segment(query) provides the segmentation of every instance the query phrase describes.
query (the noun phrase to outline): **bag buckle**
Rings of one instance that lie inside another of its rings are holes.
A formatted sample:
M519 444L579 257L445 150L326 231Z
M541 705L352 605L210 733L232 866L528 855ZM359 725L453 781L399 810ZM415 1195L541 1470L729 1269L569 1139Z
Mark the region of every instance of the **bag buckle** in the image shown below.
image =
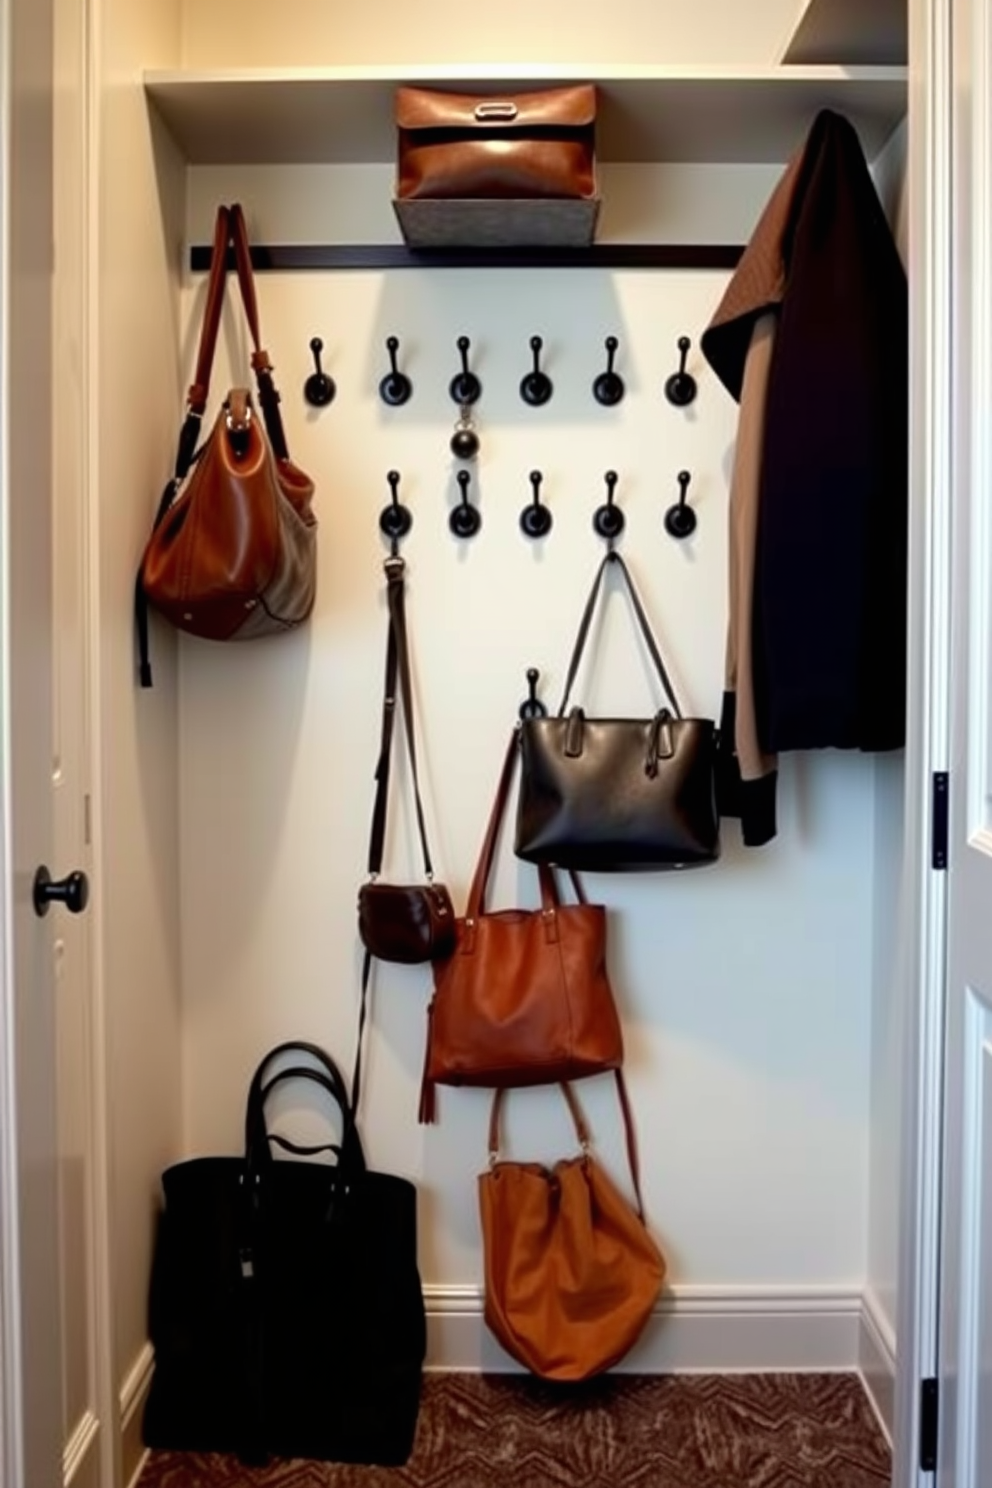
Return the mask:
M646 775L652 779L657 777L659 760L672 758L674 754L674 744L672 736L671 721L672 716L668 708L663 708L655 715L651 725L645 769Z
M474 109L474 116L478 122L497 121L512 121L518 116L518 106L510 100L492 100L478 103Z

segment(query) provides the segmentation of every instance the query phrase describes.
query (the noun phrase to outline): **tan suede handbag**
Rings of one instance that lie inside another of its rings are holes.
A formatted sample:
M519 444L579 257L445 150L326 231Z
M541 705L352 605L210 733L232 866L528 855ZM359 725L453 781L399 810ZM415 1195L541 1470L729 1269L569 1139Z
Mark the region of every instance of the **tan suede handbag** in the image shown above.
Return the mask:
M180 436L173 478L165 489L137 576L135 599L141 686L150 686L147 609L151 605L178 628L213 641L245 640L290 630L307 619L314 605L316 577L316 521L311 505L315 487L310 477L290 460L268 353L262 349L248 238L240 205L219 207L197 365ZM223 306L228 250L233 246L241 295L253 345L252 361L261 420L248 387L230 388L207 439L197 448Z
M632 1119L622 1077L617 1073L637 1208L629 1203L590 1152L590 1133L572 1089L563 1084L582 1153L549 1169L541 1164L499 1160L499 1117L503 1091L495 1092L489 1134L490 1167L478 1179L485 1276L485 1322L505 1350L533 1373L550 1380L575 1382L603 1373L621 1360L640 1336L653 1311L666 1272L665 1260L646 1226L640 1192Z

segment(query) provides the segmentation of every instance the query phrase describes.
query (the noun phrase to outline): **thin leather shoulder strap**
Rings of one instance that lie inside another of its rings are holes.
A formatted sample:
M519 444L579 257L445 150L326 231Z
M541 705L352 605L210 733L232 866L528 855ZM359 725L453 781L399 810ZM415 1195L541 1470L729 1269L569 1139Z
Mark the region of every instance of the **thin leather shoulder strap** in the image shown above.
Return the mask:
M426 875L429 880L433 872L420 790L416 751L413 697L404 597L405 563L398 555L385 559L384 565L387 581L387 602L389 614L380 749L375 775L376 791L370 835L368 870L371 875L377 875L381 868L385 838L393 730L397 701L396 688L399 683L406 743L413 785L417 822Z
M558 712L559 717L564 716L586 643L591 624L608 566L618 567L626 586L640 630L673 712L677 718L682 718L682 712L658 645L626 564L618 551L610 549L604 557L597 571L580 623L568 670L562 699Z
M217 211L206 300L201 328L195 376L188 393L189 409L202 417L208 400L211 375L222 311L227 274L227 254L231 239L230 212L228 207L221 205Z

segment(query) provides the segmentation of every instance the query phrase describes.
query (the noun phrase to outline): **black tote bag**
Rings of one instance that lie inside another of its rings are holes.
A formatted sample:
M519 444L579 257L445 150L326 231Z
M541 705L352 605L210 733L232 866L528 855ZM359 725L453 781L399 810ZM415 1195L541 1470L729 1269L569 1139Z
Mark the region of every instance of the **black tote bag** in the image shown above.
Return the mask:
M256 1070L247 1099L245 1157L201 1157L176 1164L163 1174L165 1201L158 1232L150 1293L150 1330L156 1365L143 1423L146 1445L164 1449L236 1453L245 1461L295 1457L393 1466L405 1462L413 1445L425 1351L425 1313L416 1255L416 1195L412 1182L368 1169L342 1077L328 1054L313 1045L290 1041L271 1050ZM327 1149L301 1146L267 1132L264 1107L271 1090L288 1081L306 1081L322 1090L340 1110L341 1137ZM272 1159L271 1141L305 1156L332 1149L337 1162ZM295 1056L291 1066L269 1072L281 1055Z
M682 868L714 862L719 856L719 826L715 788L716 727L711 719L684 717L645 612L623 559L611 549L600 565L581 620L557 717L525 717L520 724L521 774L515 842L516 855L531 862L555 864L574 870L627 871ZM636 718L589 718L578 705L566 711L606 572L613 565L626 585L641 634L668 701L651 716Z

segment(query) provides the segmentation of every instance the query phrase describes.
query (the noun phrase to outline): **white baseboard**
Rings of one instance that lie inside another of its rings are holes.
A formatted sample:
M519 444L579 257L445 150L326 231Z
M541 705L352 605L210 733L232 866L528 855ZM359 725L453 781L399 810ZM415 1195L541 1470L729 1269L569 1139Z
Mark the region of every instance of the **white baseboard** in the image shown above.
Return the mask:
M98 1488L99 1472L99 1458L98 1441L100 1430L100 1423L92 1411L86 1411L70 1435L63 1450L63 1488Z
M842 1288L735 1288L682 1286L666 1291L638 1344L618 1367L620 1373L822 1371L858 1370L863 1311L861 1292ZM479 1287L430 1285L424 1287L428 1326L427 1369L497 1372L512 1372L521 1368L498 1345L484 1324L482 1291Z
M142 1437L142 1418L154 1368L154 1353L150 1343L146 1343L134 1361L121 1387L119 1398L121 1433L122 1482L132 1488L137 1482L147 1457Z
M867 1393L890 1446L893 1442L896 1366L896 1338L895 1333L873 1290L868 1288L863 1293L858 1348L858 1367Z

